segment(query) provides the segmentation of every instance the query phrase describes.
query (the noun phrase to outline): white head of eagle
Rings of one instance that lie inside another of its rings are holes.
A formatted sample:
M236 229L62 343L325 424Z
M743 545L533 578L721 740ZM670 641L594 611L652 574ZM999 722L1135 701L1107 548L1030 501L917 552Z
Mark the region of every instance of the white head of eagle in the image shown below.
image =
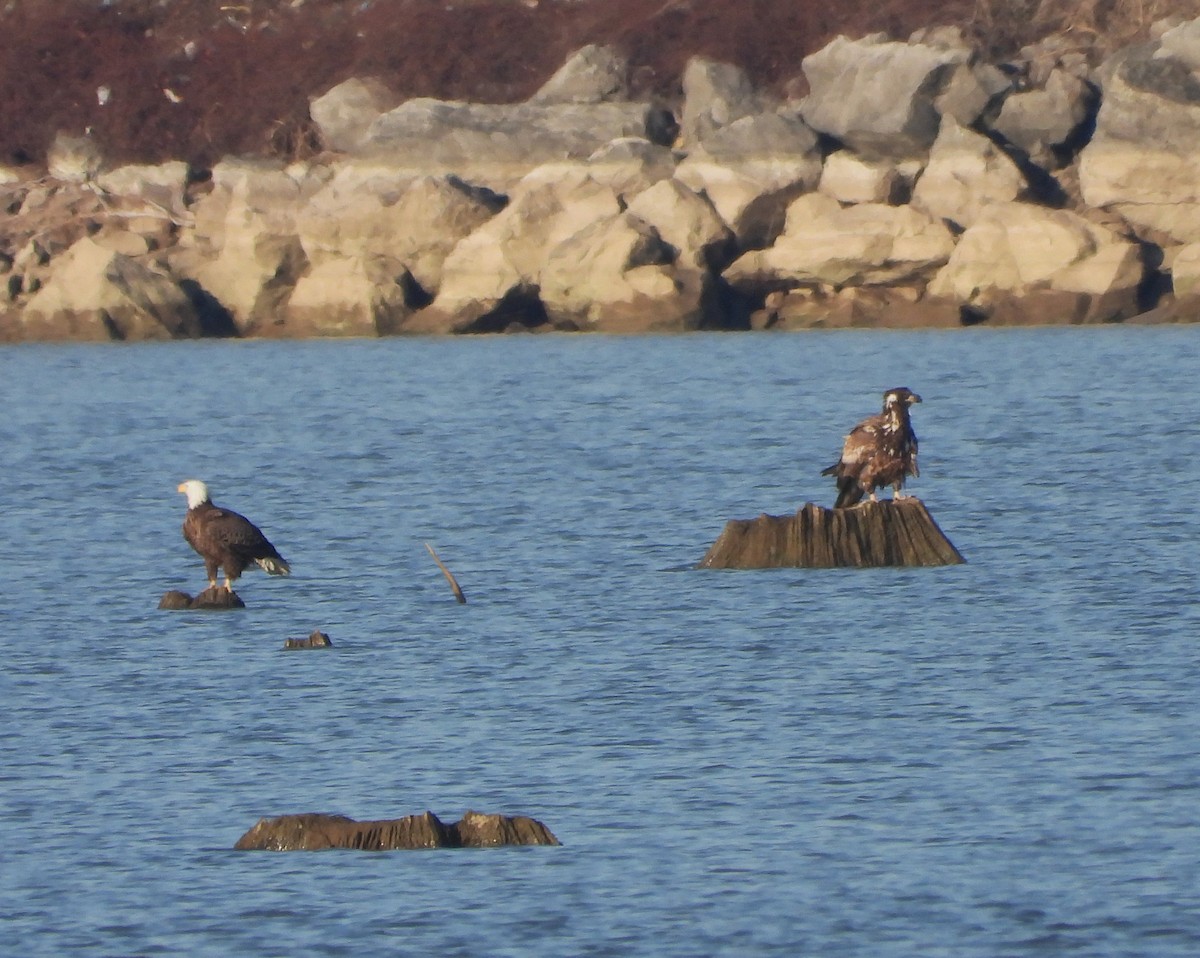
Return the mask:
M202 481L190 478L179 485L177 491L183 493L186 497L189 510L203 503L210 501L207 485Z
M212 503L206 483L196 479L189 479L179 484L176 490L186 496L188 508L183 525L183 537L203 559L210 588L216 588L218 569L225 570L225 589L232 592L232 584L250 564L256 564L270 575L289 575L291 568L259 528L239 513L216 506Z
M919 475L917 464L918 440L912 428L909 412L910 405L922 402L921 397L906 387L897 387L884 392L882 412L862 421L846 436L841 456L838 462L822 471L823 475L835 475L838 494L834 508L843 508L855 505L866 495L873 502L877 501L876 490L888 485L893 486L895 499L906 498L901 491L906 477Z

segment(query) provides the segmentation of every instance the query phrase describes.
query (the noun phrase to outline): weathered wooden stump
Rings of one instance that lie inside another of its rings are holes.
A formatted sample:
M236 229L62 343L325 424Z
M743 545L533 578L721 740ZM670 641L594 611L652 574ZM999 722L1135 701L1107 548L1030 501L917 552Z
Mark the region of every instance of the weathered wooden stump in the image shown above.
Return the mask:
M735 569L790 567L818 568L896 566L935 566L965 563L964 558L942 532L921 500L909 496L900 500L887 500L841 509L829 509L807 502L795 515L773 516L764 514L753 520L731 520L698 566L702 568Z
M160 601L158 608L168 610L188 610L193 609L216 610L224 610L245 608L245 604L238 594L221 586L207 588L194 597L183 591L171 590L164 594Z
M559 845L559 841L541 822L522 816L511 817L467 811L459 822L449 826L443 823L430 811L423 814L388 820L358 822L345 816L315 813L286 815L270 819L261 819L237 841L234 849L283 851L340 848L364 850L483 847L507 845Z
M332 647L332 642L329 635L319 630L314 630L309 636L302 638L286 638L284 645L284 650L320 648Z

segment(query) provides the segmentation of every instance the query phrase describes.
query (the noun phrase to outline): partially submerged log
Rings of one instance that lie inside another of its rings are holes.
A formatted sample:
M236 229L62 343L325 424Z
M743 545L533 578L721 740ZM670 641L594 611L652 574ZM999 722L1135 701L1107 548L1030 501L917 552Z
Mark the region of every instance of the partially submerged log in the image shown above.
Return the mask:
M332 642L329 635L319 630L314 630L309 636L302 638L285 638L284 650L320 648L332 647Z
M739 569L789 567L818 568L896 566L935 566L965 563L964 558L942 532L921 500L911 497L898 500L867 502L851 508L829 509L807 502L795 515L773 516L764 514L752 520L731 520L700 563L700 568Z
M297 814L261 819L237 841L234 847L239 850L321 850L333 848L368 850L481 847L508 845L559 845L559 841L541 822L522 816L511 817L467 811L459 822L449 825L443 823L430 811L397 819L359 822L345 816L317 813Z
M245 608L245 604L238 594L221 586L207 588L193 598L188 593L177 590L171 590L164 594L160 601L158 608L168 610L202 609L207 610L224 610Z

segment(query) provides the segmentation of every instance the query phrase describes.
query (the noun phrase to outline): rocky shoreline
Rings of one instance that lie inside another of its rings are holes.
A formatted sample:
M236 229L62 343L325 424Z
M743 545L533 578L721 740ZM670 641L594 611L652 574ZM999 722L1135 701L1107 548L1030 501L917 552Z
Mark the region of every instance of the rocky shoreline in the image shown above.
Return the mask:
M1095 52L1064 36L1050 37L1007 63L988 63L952 28L922 30L906 41L840 37L802 62L806 93L782 102L755 88L738 67L694 58L685 71L681 104L631 100L627 63L611 47L584 47L526 103L502 105L419 99L399 103L377 80L347 80L311 102L311 117L325 149L314 159L289 165L233 156L202 172L180 162L109 169L88 136L59 135L42 169L0 169L0 192L8 216L0 233L0 267L6 279L0 341L128 341L219 336L290 338L548 331L637 332L1193 321L1200 312L1200 20L1156 23L1151 40L1095 62Z

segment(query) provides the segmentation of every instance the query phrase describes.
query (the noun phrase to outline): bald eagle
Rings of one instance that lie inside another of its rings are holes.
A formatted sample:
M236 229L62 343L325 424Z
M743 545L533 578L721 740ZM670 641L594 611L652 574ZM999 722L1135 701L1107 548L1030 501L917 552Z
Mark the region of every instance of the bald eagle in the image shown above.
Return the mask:
M256 563L270 575L289 575L290 567L263 533L241 514L213 505L205 482L192 479L180 484L176 490L187 497L188 510L182 528L184 537L204 561L210 588L216 588L218 568L225 569L225 590L232 593L232 584L250 563Z
M866 493L872 502L876 501L876 489L889 485L893 486L895 499L905 498L901 491L906 477L919 475L917 464L918 440L911 426L909 406L921 402L921 397L903 386L886 391L881 413L862 420L846 437L839 462L823 470L821 475L835 475L838 493L834 509L857 505Z

